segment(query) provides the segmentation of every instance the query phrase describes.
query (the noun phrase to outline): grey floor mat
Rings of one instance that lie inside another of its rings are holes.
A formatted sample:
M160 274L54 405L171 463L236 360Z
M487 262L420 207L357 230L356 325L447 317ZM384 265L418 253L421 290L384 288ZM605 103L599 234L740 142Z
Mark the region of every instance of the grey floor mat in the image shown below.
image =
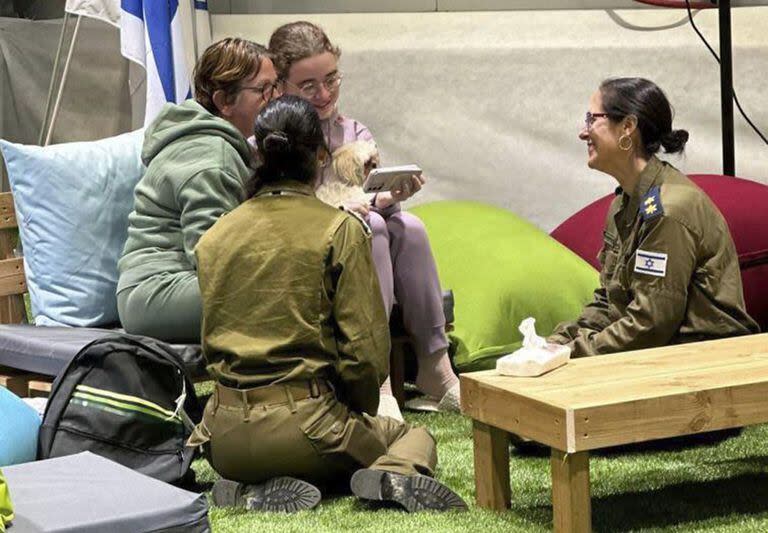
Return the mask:
M88 452L3 468L15 509L15 518L8 531L13 533L70 532L89 533L94 532L127 533L161 531L210 532L206 495L186 491L138 473L109 460Z

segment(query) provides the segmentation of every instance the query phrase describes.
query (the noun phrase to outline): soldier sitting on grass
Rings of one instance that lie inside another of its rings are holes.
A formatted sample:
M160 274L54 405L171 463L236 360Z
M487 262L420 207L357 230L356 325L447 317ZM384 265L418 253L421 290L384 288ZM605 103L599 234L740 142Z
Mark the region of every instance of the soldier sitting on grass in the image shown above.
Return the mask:
M205 445L211 466L224 478L213 486L213 503L257 510L293 511L315 507L321 498L317 487L349 482L353 494L366 500L391 500L409 511L465 509L464 501L432 477L437 463L435 440L426 430L385 416L376 417L381 383L387 378L390 344L388 323L371 254L369 229L356 216L320 202L314 195L314 183L329 158L318 116L312 105L299 97L287 96L271 102L256 120L255 137L261 162L255 196L219 220L199 241L196 252L203 305L203 347L209 371L217 383L202 420L190 440L190 445Z

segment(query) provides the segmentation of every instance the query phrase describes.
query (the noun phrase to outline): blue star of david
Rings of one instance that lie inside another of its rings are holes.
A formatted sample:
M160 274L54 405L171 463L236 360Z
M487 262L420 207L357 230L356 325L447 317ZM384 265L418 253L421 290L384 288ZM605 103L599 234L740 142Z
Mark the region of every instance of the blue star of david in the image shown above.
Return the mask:
M652 259L648 258L645 262L645 267L647 268L651 268L654 266L654 262Z

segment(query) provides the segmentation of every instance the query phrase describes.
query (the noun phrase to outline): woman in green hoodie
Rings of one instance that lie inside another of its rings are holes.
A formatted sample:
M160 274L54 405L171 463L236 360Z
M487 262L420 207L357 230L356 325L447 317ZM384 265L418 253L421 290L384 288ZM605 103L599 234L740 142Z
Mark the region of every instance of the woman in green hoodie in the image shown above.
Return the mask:
M118 311L126 332L145 335L173 342L199 342L202 314L194 248L202 234L223 214L235 208L247 197L252 178L252 150L245 139L250 136L258 113L279 91L275 69L264 46L240 38L226 38L210 46L197 63L194 73L195 98L178 105L168 103L145 132L142 159L147 168L135 191L134 211L129 215L128 237L119 266L120 275L117 289Z

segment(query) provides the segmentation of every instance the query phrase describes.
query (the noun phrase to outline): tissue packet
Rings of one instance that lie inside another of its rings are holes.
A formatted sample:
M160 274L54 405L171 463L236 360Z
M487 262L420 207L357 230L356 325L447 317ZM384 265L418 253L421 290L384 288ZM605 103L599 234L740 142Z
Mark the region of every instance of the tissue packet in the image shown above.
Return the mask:
M526 377L532 377L541 375L567 363L570 357L571 349L567 346L549 343L543 338L537 335L535 331L535 319L529 317L522 321L519 328L524 337L523 346L513 353L501 357L497 362L496 369L502 375Z

